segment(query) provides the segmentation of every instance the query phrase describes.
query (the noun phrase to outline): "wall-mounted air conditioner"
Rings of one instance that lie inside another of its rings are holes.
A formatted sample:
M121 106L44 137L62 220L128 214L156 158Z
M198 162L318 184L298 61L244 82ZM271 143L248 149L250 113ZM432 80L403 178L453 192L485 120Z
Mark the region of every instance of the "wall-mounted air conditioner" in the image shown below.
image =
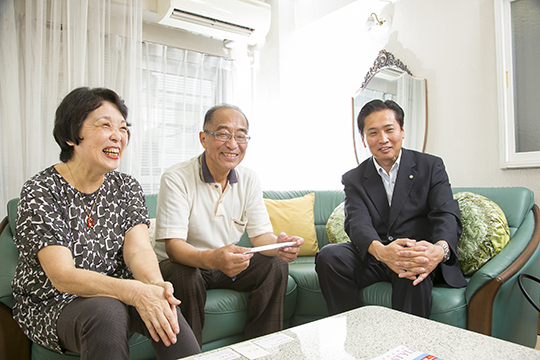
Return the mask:
M157 7L158 23L186 30L195 33L215 38L239 41L252 45L264 39L270 27L271 9L269 4L256 0L157 0Z

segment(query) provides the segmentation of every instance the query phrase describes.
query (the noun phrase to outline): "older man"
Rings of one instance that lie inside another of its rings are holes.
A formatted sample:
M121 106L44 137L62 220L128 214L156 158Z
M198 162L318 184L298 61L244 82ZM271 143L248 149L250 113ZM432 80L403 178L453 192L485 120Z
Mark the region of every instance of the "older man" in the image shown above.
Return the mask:
M202 343L202 332L207 289L222 288L251 292L248 308L248 324L244 330L247 339L282 330L283 310L288 274L287 262L294 261L304 239L282 233L277 237L272 233L273 229L263 199L261 185L255 173L249 169L239 166L245 155L250 137L247 118L239 108L231 105L220 105L212 108L206 113L203 128L199 135L201 143L205 150L201 155L169 168L162 176L157 208L155 248L164 278L173 283L176 297L182 301L180 307L187 321L191 326L200 344ZM295 242L291 246L259 253L245 253L250 249L236 246L245 230L253 246L259 246L281 242Z
M368 147L373 156L342 176L345 194L345 229L351 239L350 243L337 244L325 246L316 256L316 269L329 312L335 314L361 306L358 290L378 281L386 281L392 284L392 308L428 318L431 308L431 294L434 278L439 278L453 288L467 285L460 269L457 257L457 242L462 230L458 204L453 198L447 174L442 160L434 156L402 148L402 141L405 135L403 127L404 112L394 101L373 100L363 107L358 117L358 125L364 146Z

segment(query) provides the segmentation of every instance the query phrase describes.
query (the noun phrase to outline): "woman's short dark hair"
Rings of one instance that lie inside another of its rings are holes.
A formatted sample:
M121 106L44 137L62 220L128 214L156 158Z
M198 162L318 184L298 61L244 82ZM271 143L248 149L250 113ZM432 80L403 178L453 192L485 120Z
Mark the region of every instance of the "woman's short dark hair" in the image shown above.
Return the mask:
M364 135L365 118L375 112L386 110L391 110L394 112L396 121L399 123L401 129L403 129L404 123L404 112L402 108L395 102L391 100L382 101L382 100L377 99L369 102L364 105L358 115L357 120L358 128L362 136Z
M98 88L80 87L73 90L65 97L57 108L53 133L55 140L61 148L60 159L63 162L67 162L73 156L74 148L67 143L71 142L77 145L84 139L79 137L80 130L84 121L90 113L100 107L106 101L111 103L117 107L123 118L127 120L128 109L124 102L117 93L112 90L105 88ZM127 127L132 125L126 121ZM130 133L128 129L128 140L130 137Z
M225 108L228 108L233 109L237 111L242 114L243 117L245 118L248 129L249 129L249 122L246 116L240 108L234 105L228 104L219 104L221 105L216 105L209 109L206 113L204 118L203 129L204 130L208 130L209 127L212 123L214 119L213 120L214 113L218 110Z

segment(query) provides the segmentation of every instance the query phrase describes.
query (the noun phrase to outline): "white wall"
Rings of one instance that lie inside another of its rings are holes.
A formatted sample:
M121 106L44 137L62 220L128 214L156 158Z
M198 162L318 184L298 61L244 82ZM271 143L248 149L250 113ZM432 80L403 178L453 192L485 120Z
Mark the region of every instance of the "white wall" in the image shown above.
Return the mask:
M249 114L252 138L244 164L259 172L265 189L341 189L340 176L356 165L352 140L352 120L351 97L359 87L381 48L387 49L404 62L415 76L427 78L428 96L428 130L426 151L440 156L444 159L453 186L525 186L536 192L536 203L540 202L540 169L500 170L498 157L499 141L497 104L494 8L493 0L398 0L394 4L376 0L266 0L272 7L272 26L265 42L255 48L255 64L252 70L253 81L240 84L239 94L249 94L249 99L239 99L238 104ZM143 32L144 39L223 56L230 54L221 41L166 28L153 24L145 24ZM364 23L371 12L387 13L392 16L393 24L388 34L376 37L365 31ZM155 0L144 0L147 16L155 18Z
M440 156L444 159L453 186L523 186L535 191L537 203L540 199L540 169L501 170L499 166L499 142L497 100L494 6L494 0L456 0L450 1L434 0L402 0L395 5L394 29L387 48L402 59L416 75L427 78L428 88L428 130L426 151Z
M351 98L360 86L368 70L386 41L386 37L370 37L365 31L365 22L372 11L379 11L385 4L377 0L355 1L336 8L329 15L321 16L320 11L329 0L318 0L319 7L312 6L313 2L303 1L274 0L270 2L272 6L272 26L264 44L258 46L259 65L254 71L253 111L249 129L253 137L244 163L258 172L265 189L341 189L341 174L356 166L352 134L352 105Z
M498 154L499 138L498 127L494 14L494 0L398 0L393 4L388 1L367 0L267 0L272 6L272 26L265 42L255 47L253 68L247 70L253 78L252 83L243 71L237 92L242 98L237 102L249 115L252 138L244 164L259 172L264 189L341 189L340 177L344 172L356 166L352 136L351 96L356 92L380 50L385 48L405 63L414 75L427 78L428 98L428 130L426 151L441 156L444 160L453 186L524 186L532 189L540 201L540 169L500 170ZM145 39L223 56L231 53L222 47L221 41L145 23L143 34ZM375 36L366 32L364 23L371 12L392 15L392 26L388 34ZM144 0L147 16L155 16L155 0Z
M253 111L250 119L253 138L245 163L259 173L266 189L302 189L341 188L340 180L341 174L356 165L352 141L351 108L350 97L358 88L380 49L385 48L405 63L414 75L427 78L428 98L428 128L426 152L441 156L444 160L453 186L524 186L532 189L540 201L540 169L503 170L499 168L495 41L493 0L399 0L393 5L374 0L359 0L335 10L300 27L295 26L295 19L309 19L310 7L297 6L305 1L273 0L272 4L274 17L271 31L264 44L259 46L259 65L254 71ZM386 38L369 36L364 29L364 23L370 13L381 10L392 15L393 24Z

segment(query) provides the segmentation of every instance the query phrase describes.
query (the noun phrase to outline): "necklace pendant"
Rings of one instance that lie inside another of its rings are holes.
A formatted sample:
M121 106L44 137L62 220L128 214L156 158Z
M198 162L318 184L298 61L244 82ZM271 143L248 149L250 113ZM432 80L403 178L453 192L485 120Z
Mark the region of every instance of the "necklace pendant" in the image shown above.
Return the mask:
M92 228L94 224L93 218L92 217L88 217L86 220L87 226L88 228Z

